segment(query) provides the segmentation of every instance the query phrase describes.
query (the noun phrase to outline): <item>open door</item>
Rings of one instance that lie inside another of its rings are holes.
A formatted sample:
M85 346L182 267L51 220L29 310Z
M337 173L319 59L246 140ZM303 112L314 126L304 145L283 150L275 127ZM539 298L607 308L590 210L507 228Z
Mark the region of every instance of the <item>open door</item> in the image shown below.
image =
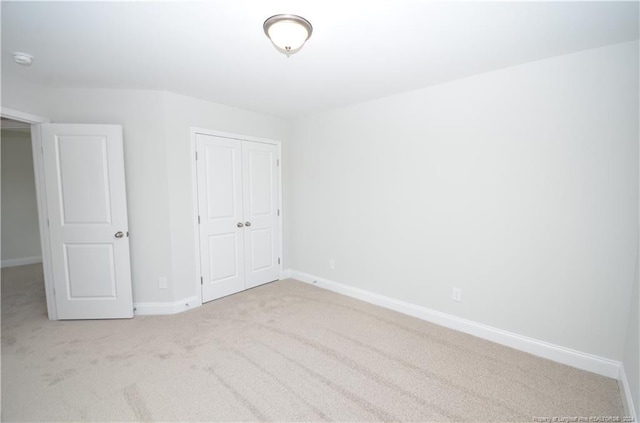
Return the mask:
M91 319L132 318L133 312L123 151L122 128L118 125L41 124L41 134L52 271L57 315L59 319Z

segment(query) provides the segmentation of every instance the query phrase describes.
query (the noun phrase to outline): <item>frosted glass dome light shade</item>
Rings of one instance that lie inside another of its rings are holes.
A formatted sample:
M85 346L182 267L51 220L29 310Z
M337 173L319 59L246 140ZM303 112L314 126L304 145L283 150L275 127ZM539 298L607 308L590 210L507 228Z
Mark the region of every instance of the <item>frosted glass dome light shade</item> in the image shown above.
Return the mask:
M309 21L297 15L284 14L276 15L269 18L264 22L263 27L265 33L269 38L277 49L288 56L299 51L312 34L312 27Z

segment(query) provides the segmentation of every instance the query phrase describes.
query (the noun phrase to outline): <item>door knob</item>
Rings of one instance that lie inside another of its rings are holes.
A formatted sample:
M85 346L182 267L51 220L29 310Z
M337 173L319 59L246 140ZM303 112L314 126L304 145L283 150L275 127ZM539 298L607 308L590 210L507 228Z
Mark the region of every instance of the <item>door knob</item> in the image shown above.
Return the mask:
M123 238L124 234L122 231L119 231L115 233L115 237L118 238Z
M238 222L237 225L238 228L241 228L245 225L241 222Z
M251 222L247 221L246 223L245 221L245 226L250 227L251 226Z

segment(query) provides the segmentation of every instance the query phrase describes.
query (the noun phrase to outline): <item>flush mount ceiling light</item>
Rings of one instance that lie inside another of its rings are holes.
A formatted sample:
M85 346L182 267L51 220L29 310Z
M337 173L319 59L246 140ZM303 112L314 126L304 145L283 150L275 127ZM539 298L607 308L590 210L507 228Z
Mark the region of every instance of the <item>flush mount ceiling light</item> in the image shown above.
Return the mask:
M21 52L12 52L14 60L17 64L25 66L29 66L32 64L33 60L33 56L29 54Z
M266 19L263 25L264 32L278 50L288 56L295 53L300 50L305 43L311 36L313 29L309 21L299 16L291 14L278 14Z

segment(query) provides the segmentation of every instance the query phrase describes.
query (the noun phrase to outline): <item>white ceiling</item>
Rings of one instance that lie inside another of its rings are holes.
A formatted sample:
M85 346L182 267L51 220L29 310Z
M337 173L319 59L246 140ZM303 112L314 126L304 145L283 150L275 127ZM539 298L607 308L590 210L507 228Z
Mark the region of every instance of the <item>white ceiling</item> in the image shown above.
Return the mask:
M2 2L2 72L47 86L155 89L171 91L216 102L284 117L294 117L423 87L487 71L590 48L638 39L638 2L500 2L352 1L306 1L228 0L203 2ZM262 31L263 20L276 13L295 13L307 18L314 27L313 36L298 54L288 58L274 49ZM12 62L11 51L24 51L36 56L33 65L27 69Z

